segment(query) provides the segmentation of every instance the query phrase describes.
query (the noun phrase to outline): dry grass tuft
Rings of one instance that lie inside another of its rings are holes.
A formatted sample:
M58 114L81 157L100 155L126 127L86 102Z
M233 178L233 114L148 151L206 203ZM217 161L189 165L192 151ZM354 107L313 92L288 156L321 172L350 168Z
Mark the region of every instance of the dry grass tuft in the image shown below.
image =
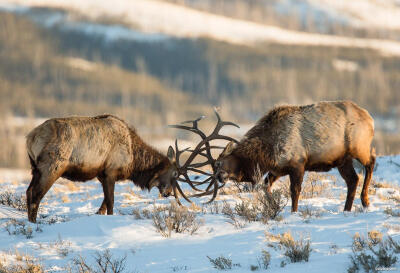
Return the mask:
M46 272L43 265L36 259L28 255L26 255L22 254L17 251L14 252L9 254L15 261L10 263L10 261L8 261L2 262L0 259L0 272L3 273L39 273Z
M70 203L71 201L68 195L63 195L61 198L62 202L65 203Z
M368 232L368 238L370 243L374 246L382 242L383 236L381 232L376 230L373 230Z
M330 190L329 190L331 186L331 182L332 180L335 184L336 182L336 177L332 175L318 173L316 172L308 172L307 175L306 181L304 181L300 197L302 199L308 199L316 197L324 197L331 198L332 194Z
M393 217L400 217L400 211L398 210L394 210L390 207L386 207L384 210L384 213Z
M323 214L322 211L318 210L312 210L314 209L310 206L306 206L299 210L300 216L304 219L302 220L308 221L312 218L318 218L322 217Z
M396 232L400 232L400 225L398 224L394 224L384 223L383 226L384 227L389 231Z

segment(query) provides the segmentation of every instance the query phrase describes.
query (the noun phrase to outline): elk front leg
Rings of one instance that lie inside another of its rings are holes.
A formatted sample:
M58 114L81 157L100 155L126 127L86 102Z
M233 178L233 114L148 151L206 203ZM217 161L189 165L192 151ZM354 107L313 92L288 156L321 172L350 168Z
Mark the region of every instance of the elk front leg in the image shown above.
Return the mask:
M36 221L37 215L40 203L42 199L54 183L60 176L60 172L56 172L55 169L50 169L50 173L45 172L38 169L33 172L33 176L30 185L27 190L26 194L27 198L28 220L33 223L37 222Z
M39 170L37 168L33 168L35 169L32 169L32 179L30 184L26 192L26 198L28 213L28 220L31 222L36 222L37 210L37 209L33 202L34 195L33 190L35 187L35 193L37 190L41 175Z
M279 179L280 176L275 175L270 172L269 172L267 176L265 177L264 182L267 187L267 190L270 194L271 192L271 188L274 182L278 179Z
M304 172L304 168L298 168L300 169L295 169L289 174L290 180L290 185L292 204L292 212L297 212L298 208L298 203L299 197L301 190L301 185L303 180Z
M114 195L115 183L115 179L111 178L113 177L105 176L107 177L99 178L99 179L102 184L104 196L104 199L98 211L98 214L105 214L105 210L107 211L107 215L113 215Z
M107 210L105 199L104 197L102 203L97 212L97 214L104 215L106 214Z

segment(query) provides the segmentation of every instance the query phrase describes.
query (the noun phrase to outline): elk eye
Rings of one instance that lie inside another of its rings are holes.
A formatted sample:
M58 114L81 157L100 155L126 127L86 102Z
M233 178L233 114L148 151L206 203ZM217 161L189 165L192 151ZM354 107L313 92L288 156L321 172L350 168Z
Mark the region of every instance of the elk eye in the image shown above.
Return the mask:
M172 175L174 178L178 178L179 174L177 171L173 171Z

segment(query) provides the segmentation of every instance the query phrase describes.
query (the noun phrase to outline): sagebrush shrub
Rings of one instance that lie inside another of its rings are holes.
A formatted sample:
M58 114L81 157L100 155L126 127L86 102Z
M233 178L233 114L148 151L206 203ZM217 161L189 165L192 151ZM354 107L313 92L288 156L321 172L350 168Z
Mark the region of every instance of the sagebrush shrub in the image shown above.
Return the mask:
M5 192L0 193L0 204L14 208L20 211L27 211L26 198L26 196L21 194L17 194L12 192L8 190L4 191Z
M294 239L290 233L284 233L280 238L279 244L284 250L284 256L286 256L290 261L290 262L294 263L303 261L308 262L311 251L312 251L311 246L310 240L307 240L303 238L301 238L298 240L294 240Z
M126 272L126 261L127 257L126 255L120 258L114 258L111 252L108 249L102 252L97 252L94 256L95 264L93 265L88 263L84 257L80 256L73 259L73 263L74 267L69 270L70 273L120 273Z
M236 204L233 211L229 204L225 203L222 212L231 219L230 223L237 227L241 227L245 226L236 218L236 215L248 222L260 221L266 223L270 220L278 220L281 213L284 209L287 204L288 200L280 190L276 190L271 193L267 191L267 187L263 187L261 191L252 193L250 198L240 197L241 201Z
M227 218L228 216L228 223L232 224L237 229L245 227L246 223L237 217L234 211L228 203L224 201L223 205L222 212Z
M260 268L265 269L265 270L268 269L270 263L271 257L270 253L268 251L264 250L262 250L260 257L258 259L258 263Z
M213 265L213 267L219 270L229 270L233 268L234 267L240 267L241 265L237 263L235 265L230 258L225 257L222 255L214 259L207 256L207 257L212 265Z
M23 235L28 239L34 238L33 237L33 230L31 226L24 221L19 220L15 219L12 219L6 222L5 228L9 235Z
M387 240L383 240L380 235L376 235L376 231L368 234L368 240L366 240L361 236L357 234L353 237L353 245L352 249L353 253L350 257L350 265L348 268L348 273L368 272L380 272L379 268L390 268L397 263L398 258L395 255L400 253L400 245L389 236Z
M262 194L258 196L258 201L260 205L261 209L260 207L261 218L263 222L267 222L269 220L273 220L277 219L280 214L288 203L288 197L287 199L281 190L276 190L271 193L270 194L264 186Z
M162 209L156 208L153 213L153 224L158 232L165 237L170 237L172 232L179 233L189 232L192 235L198 230L204 221L196 219L196 213L189 211L185 206L180 206L174 201L167 207Z

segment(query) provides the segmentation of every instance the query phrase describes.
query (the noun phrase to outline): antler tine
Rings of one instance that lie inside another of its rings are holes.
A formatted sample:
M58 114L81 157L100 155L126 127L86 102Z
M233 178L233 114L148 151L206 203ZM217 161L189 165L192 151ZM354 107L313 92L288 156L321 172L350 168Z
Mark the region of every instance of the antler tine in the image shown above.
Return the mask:
M198 121L202 120L205 116L202 116L192 121L186 121L182 123L192 123L192 127L181 125L170 125L167 127L181 129L190 131L200 136L202 140L199 145L197 145L195 149L190 151L192 151L192 153L187 160L184 165L179 167L184 169L190 165L190 164L199 152L198 150L204 145L207 147L203 150L205 150L207 154L201 153L201 154L208 159L210 164L213 164L213 159L211 155L210 146L210 144L206 141L207 137L198 127Z
M189 167L187 169L188 171L192 171L198 173L209 176L211 176L211 174L201 170L195 168Z
M192 203L192 201L186 196L182 190L179 185L179 183L175 182L174 185L174 191L175 199L176 199L178 204L181 205L182 205L180 201L179 200L178 194L177 194L176 190L177 188L179 192L184 199L190 203Z
M198 121L199 121L205 118L207 116L203 115L198 118L194 120L190 120L182 122L180 123L183 124L192 123L194 128L197 128Z
M190 179L187 173L181 173L181 170L182 168L180 164L180 155L186 151L187 151L191 148L189 147L182 150L179 150L177 138L175 141L175 160L178 167L179 175L183 175L185 179L180 179L180 181L183 181L189 184L194 190L199 191L203 191L196 187ZM177 183L178 187L180 186ZM178 189L179 191L179 188Z
M175 199L179 206L182 206L182 204L179 199L177 190L178 184L176 181L173 187L173 190Z
M192 202L184 193L180 187L178 182L176 180L173 184L173 188L174 196L178 204L181 206L182 204L179 199L177 189L181 195L184 199L190 203L192 203ZM182 150L179 150L178 144L178 140L176 138L175 140L175 161L179 170L180 164L180 155L189 150L191 148L189 147ZM191 183L190 179L187 181L192 188L196 189L197 188ZM183 174L186 180L188 177L186 173ZM197 189L199 192L200 190Z
M180 166L180 155L187 151L190 151L190 147L188 147L182 150L179 150L178 145L178 141L179 140L175 139L175 158L176 164L177 164L179 168Z
M168 125L168 127L173 128L188 130L197 134L200 135L201 138L205 138L206 137L204 133L200 130L198 128L198 122L206 117L203 115L198 118L194 120L190 120L182 122L180 124L172 125ZM192 125L191 127L183 125L180 125L182 124L186 124L188 123L192 123Z
M201 193L190 195L189 198L194 197L200 197L205 196L211 194L215 192L215 188L213 186L213 189L209 190L209 189ZM216 193L214 197L214 193L213 196L210 200L206 202L206 204L211 202L215 199L217 195L216 196ZM225 184L225 183L222 184L217 186L218 189L222 188ZM210 183L210 186L214 185L214 180L213 183Z
M198 168L206 166L210 163L213 163L209 161L211 160L208 160L204 162L194 163L186 166L186 168L190 168L190 167L194 168Z
M209 147L203 147L203 148L196 150L198 151L191 149L190 149L186 151L193 152L197 152L197 154L208 158L208 155L204 153L202 153L202 151L206 151L208 148ZM209 148L212 149L224 149L224 147L220 146L210 146Z
M230 141L239 142L236 140L228 136L221 135L220 130L225 126L233 126L240 128L237 124L222 120L216 108L214 108L214 112L217 118L217 123L211 134L207 136L205 133L198 128L198 122L206 116L202 116L194 120L188 120L176 125L170 125L167 127L190 131L200 136L201 140L194 149L187 148L179 152L177 141L175 142L176 154L176 161L179 168L179 173L185 178L178 178L179 181L188 183L194 191L199 191L200 193L189 196L190 197L198 197L212 194L211 198L207 203L214 201L218 194L218 190L225 184L223 183L219 184L217 177L218 171L215 166L214 162L216 161L211 154L211 149L224 149L224 147L212 145L209 143L213 140L220 139ZM192 181L187 173L187 171L195 172L209 177L200 182ZM180 154L186 151L191 152L191 153L182 166L179 161ZM176 189L188 201L190 202L183 192L178 183L176 181L176 186L174 190L175 195L177 196ZM193 163L194 159L199 155L206 158L205 162ZM210 164L212 169L212 173L197 169L207 165ZM205 190L201 190L196 187L208 183L208 184ZM181 124L191 124L191 126L183 125Z
M213 185L214 183L213 195L211 199L207 202L205 203L208 204L214 201L217 196L219 188L218 184L218 180L214 178L213 181L214 182Z
M187 173L184 173L183 175L185 179L184 179L186 183L187 183L196 191L203 191L199 189L193 184L193 183L190 179Z
M223 122L216 108L214 106L214 112L217 118L217 124L214 130L211 134L210 136L213 136L227 140L237 142L238 144L238 141L232 138L225 136L220 135L219 132L222 128L224 126L233 126L239 128L240 128L240 126L232 122L224 121Z

